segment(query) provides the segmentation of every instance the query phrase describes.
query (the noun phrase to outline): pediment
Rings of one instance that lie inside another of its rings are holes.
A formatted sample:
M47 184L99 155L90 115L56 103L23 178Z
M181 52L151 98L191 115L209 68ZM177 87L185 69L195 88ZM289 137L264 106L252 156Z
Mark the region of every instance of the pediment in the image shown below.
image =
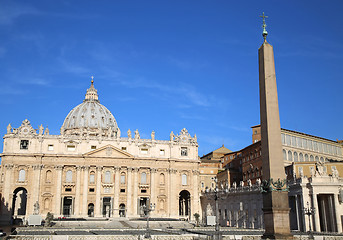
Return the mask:
M89 152L84 154L84 156L97 157L108 157L127 158L133 158L134 156L113 146L111 145L107 145L105 146L100 148Z

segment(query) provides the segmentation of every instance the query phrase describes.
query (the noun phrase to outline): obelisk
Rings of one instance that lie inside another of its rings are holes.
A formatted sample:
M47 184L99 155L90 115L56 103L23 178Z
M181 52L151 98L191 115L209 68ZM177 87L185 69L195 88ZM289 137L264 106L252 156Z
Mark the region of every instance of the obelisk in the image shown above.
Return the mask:
M261 140L262 156L262 168L263 174L262 178L263 196L263 205L265 232L262 238L267 239L285 239L292 238L290 231L288 193L286 185L286 178L282 153L281 134L278 101L276 79L275 70L273 48L266 40L267 34L265 20L266 17L263 12L263 34L264 41L262 45L259 49L259 77L260 99Z

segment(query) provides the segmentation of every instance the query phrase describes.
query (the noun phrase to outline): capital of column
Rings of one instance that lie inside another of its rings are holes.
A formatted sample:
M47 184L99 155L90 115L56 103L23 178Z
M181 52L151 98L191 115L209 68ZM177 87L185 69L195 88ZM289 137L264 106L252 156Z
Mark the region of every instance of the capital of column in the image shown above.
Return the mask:
M132 167L128 167L127 170L129 172L131 172L135 169Z
M150 172L152 173L156 173L157 171L157 169L155 168L150 168Z
M98 171L102 171L103 167L104 166L96 166L96 170Z
M140 170L138 169L140 168L136 167L131 168L133 169L133 172L138 172Z
M35 170L40 170L45 166L41 164L35 164L37 165L33 165L32 168Z
M8 170L9 170L13 169L14 165L12 164L5 164L5 168Z
M193 174L198 175L199 175L200 171L199 173L199 170L193 169L192 172Z
M88 171L90 167L91 166L88 165L80 167L85 171Z
M115 172L120 171L120 167L116 166L114 166L114 171L117 171Z
M62 171L64 166L62 165L58 165L53 167L56 169Z
M168 169L168 172L171 173L175 174L177 171L177 169L170 169L172 168Z
M76 166L76 170L79 171L80 171L84 168L81 166Z

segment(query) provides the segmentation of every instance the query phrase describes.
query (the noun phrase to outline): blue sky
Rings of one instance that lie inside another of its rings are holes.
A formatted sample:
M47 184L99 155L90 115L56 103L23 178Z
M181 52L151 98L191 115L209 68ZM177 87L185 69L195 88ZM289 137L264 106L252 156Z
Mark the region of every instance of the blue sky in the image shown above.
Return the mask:
M168 139L171 130L178 134L183 127L188 129L191 135L197 134L199 146L199 155L205 154L223 145L234 151L243 148L251 143L251 126L259 124L258 49L262 43L262 20L258 17L264 11L267 16L268 42L274 46L281 124L283 128L302 132L330 139L343 139L342 91L343 87L343 1L296 1L204 1L200 0L176 1L58 1L46 0L16 1L0 0L0 94L1 100L0 135L4 136L8 123L17 128L26 117L36 129L41 124L49 127L51 134L57 134L68 112L82 101L93 74L100 100L114 115L122 132L138 129L142 138L149 138L152 130L156 131L156 139Z

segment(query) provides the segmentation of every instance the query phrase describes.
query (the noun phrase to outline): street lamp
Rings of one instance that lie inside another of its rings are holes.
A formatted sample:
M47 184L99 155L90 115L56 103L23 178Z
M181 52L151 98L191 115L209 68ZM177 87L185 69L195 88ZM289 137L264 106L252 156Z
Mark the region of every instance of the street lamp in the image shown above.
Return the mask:
M216 210L216 216L215 233L215 238L216 240L220 240L221 238L220 232L219 219L219 210L218 193L219 189L218 188L218 182L217 177L212 177L212 179L215 183L215 187L214 191L215 195L214 197Z
M303 210L304 214L308 216L309 222L309 239L313 239L313 233L311 227L311 216L315 214L315 208L309 206L309 202L307 200L307 207L304 207Z
M147 223L146 232L144 236L144 238L146 238L150 239L151 237L149 225L150 212L155 210L155 203L149 203L151 204L147 206L143 205L142 208L142 209L147 217Z

